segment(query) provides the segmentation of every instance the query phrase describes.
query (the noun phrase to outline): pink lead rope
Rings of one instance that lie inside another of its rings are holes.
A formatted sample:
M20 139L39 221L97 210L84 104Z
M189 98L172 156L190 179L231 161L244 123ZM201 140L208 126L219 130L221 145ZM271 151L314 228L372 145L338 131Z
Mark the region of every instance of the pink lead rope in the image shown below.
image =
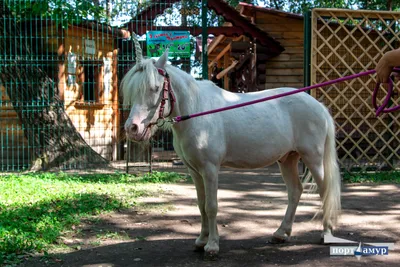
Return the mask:
M330 85L352 79L372 74L376 72L375 70L371 70L362 72L340 78L309 86L288 92L271 96L266 97L251 101L225 107L197 113L175 117L171 120L174 122L179 122L193 118L224 111L238 108L282 97L295 94L309 90ZM379 116L382 112L387 113L399 110L400 109L400 105L390 108L386 108L390 100L393 90L393 83L391 79L389 79L388 87L388 91L386 96L381 106L378 106L376 100L377 94L380 87L380 83L377 83L374 90L372 98L372 104L376 111L376 116ZM399 72L400 69L394 67L393 71Z

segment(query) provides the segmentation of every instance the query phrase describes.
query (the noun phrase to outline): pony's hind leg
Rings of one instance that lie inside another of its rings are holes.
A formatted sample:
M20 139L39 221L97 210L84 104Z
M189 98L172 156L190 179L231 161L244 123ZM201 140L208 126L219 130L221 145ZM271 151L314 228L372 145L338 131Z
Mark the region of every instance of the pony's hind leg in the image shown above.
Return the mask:
M325 140L320 140L320 142L315 138L314 146L304 146L304 148L300 154L303 161L310 171L314 179L317 184L322 201L323 219L322 217L324 231L322 234L323 239L327 235L332 235L332 230L334 225L337 221L341 207L340 192L341 194L341 182L340 171L337 159L337 154L335 146L335 128L333 118L327 115L328 128L327 129Z
M323 156L315 153L314 154L310 156L302 155L302 159L305 164L308 168L317 185L318 191L319 194L322 200L323 200L325 194L324 179L324 173ZM324 230L320 237L323 238L325 234L326 235L331 235L332 233L332 229L333 227L331 222L329 221L325 221L324 220L323 225Z
M205 209L205 192L203 179L201 175L196 171L192 169L189 168L189 172L194 182L196 189L198 206L200 211L201 217L201 231L200 236L196 239L195 244L195 249L196 251L200 251L204 250L204 246L207 245L209 232L208 219Z
M271 242L274 243L281 243L287 241L290 237L297 207L303 190L302 184L301 184L298 172L298 162L300 157L297 152L291 152L283 162L279 162L279 166L282 174L282 176L287 188L288 198L288 204L285 216L280 226L277 230L273 235Z

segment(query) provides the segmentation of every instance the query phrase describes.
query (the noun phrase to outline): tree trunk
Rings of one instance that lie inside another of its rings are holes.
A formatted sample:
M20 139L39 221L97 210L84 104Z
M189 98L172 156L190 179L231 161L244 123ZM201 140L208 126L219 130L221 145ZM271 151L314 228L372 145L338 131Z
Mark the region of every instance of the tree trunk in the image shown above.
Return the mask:
M388 11L392 11L392 3L393 5L392 0L387 0L386 7Z
M182 0L181 2L182 6L181 15L181 26L187 26L187 16L189 11L189 7L186 1L187 0Z
M65 111L63 102L60 100L57 87L44 71L26 59L31 55L30 49L24 45L24 40L16 21L5 5L4 1L0 1L0 30L3 36L0 42L0 52L10 57L4 57L0 64L0 86L4 86L15 110L24 128L24 134L28 141L29 147L34 149L37 160L33 163L32 170L42 170L67 166L87 168L92 167L106 166L109 162L93 150L85 141L74 126Z

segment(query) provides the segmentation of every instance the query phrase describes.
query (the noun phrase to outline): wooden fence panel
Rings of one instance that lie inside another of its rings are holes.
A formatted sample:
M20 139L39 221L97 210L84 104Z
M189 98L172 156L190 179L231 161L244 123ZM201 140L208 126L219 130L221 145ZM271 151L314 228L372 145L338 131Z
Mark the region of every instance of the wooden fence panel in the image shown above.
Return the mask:
M311 83L314 84L373 69L383 54L388 51L399 47L400 24L400 12L332 9L312 9L311 77ZM375 75L362 77L313 91L312 95L327 106L333 115L337 129L337 147L341 166L348 170L374 170L395 169L399 167L400 119L400 112L382 115L376 118L371 98L376 82ZM392 101L393 105L399 105L398 90L396 89ZM383 85L378 97L381 102L387 93ZM400 84L397 80L396 87Z

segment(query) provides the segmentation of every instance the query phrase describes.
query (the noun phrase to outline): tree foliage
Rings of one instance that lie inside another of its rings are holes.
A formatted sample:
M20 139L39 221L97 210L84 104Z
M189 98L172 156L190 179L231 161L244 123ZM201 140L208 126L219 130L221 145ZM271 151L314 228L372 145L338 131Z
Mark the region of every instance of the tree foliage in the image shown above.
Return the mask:
M253 4L260 4L270 8L274 8L280 10L296 13L302 13L313 8L337 8L356 9L379 10L400 10L400 0L334 0L336 1L328 0L301 0L297 1L285 0L256 0L254 1L249 1Z
M61 21L62 20L71 21L85 19L92 19L101 20L105 18L105 9L101 6L94 3L99 0L80 0L78 1L72 0L7 0L5 1L13 16L17 18L22 19L33 17L43 17L50 18Z
M21 18L27 15L32 16L50 17L64 23L73 22L78 22L84 19L89 19L107 23L114 25L120 25L135 17L138 13L147 8L160 7L167 4L167 1L143 0L134 1L130 0L6 0L6 1L14 16ZM400 0L301 0L297 1L289 0L224 0L233 7L237 7L240 1L255 5L259 5L284 11L303 14L302 13L313 8L337 8L358 9L381 10L400 10ZM170 7L166 8L163 15L159 16L155 22L158 24L197 26L201 25L201 19L200 12L191 12L201 10L201 0L183 0L175 3ZM217 25L223 23L220 17L213 12L209 12L208 17L208 25ZM184 10L189 11L185 14Z

